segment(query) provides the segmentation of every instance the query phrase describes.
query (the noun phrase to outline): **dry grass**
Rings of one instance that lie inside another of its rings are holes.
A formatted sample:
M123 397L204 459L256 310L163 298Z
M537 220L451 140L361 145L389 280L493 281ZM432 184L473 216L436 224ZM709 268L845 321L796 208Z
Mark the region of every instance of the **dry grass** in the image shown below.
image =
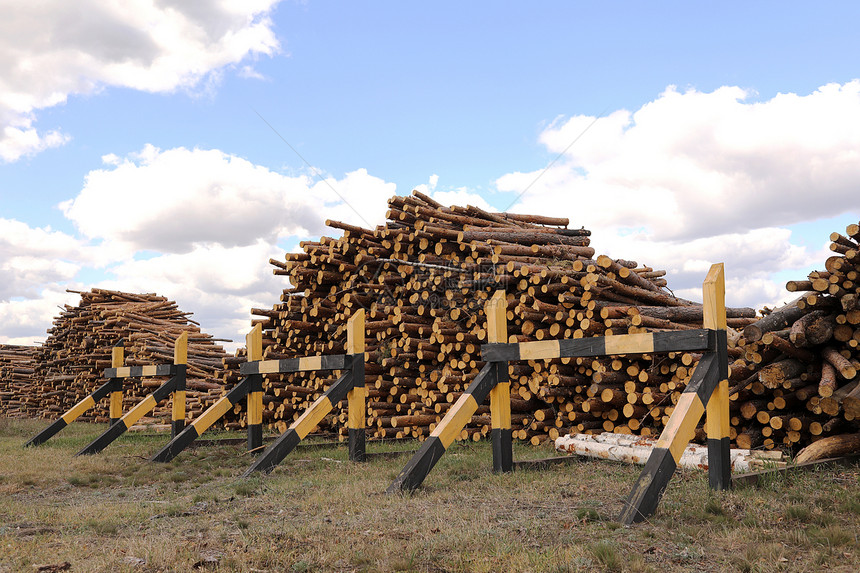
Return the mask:
M0 571L35 571L38 566L70 562L72 571L300 571L555 572L584 571L860 571L860 469L838 468L775 479L762 487L717 494L708 491L703 473L680 473L672 480L657 514L650 522L626 529L613 521L640 469L607 462L579 462L542 471L522 471L507 475L492 475L489 443L452 446L417 493L404 496L382 494L408 457L358 464L347 463L345 448L296 451L268 477L239 478L251 460L239 446L202 447L182 454L170 464L152 464L146 459L166 441L164 436L124 436L100 455L78 458L72 456L104 428L75 423L42 447L24 450L21 445L46 423L0 420ZM516 448L516 458L552 456L549 449ZM371 452L396 448L370 445Z

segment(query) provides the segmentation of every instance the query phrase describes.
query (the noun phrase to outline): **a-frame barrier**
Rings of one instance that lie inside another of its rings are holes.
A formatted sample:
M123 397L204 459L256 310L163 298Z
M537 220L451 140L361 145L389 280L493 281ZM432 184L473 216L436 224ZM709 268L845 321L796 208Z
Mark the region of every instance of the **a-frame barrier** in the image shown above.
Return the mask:
M218 420L240 400L248 395L249 451L262 447L262 378L263 374L287 373L316 370L339 370L346 371L316 402L261 454L245 475L258 471L270 472L341 400L348 397L349 459L353 461L363 461L365 457L366 393L364 386L365 314L362 308L347 321L347 354L305 357L279 360L262 360L262 330L258 324L247 337L248 361L240 366L240 373L246 377L196 419L159 452L151 460L165 462L171 460Z
M150 461L167 462L173 459L243 399L247 398L248 424L248 438L247 445L249 452L262 447L262 398L263 394L261 374L249 374L202 413L179 433L174 436L171 441L152 457ZM246 336L247 360L259 362L262 358L262 327L258 323Z
M174 436L184 428L188 333L184 332L175 340L173 364L166 364L126 367L117 367L106 369L103 376L112 380L119 379L161 376L170 376L169 380L145 398L114 423L101 435L75 455L86 455L98 453L123 434L141 418L155 408L158 403L172 395L172 432Z
M692 437L706 406L708 410L709 486L715 489L729 489L730 483L728 388L724 274L722 263L711 267L704 283L704 329L518 343L505 343L505 292L497 292L487 306L489 344L482 345L481 354L486 364L467 390L454 405L389 487L386 492L412 491L420 485L487 396L491 394L491 406L494 471L511 471L510 410L507 370L509 361L675 352L703 352L702 357L625 505L619 520L625 524L641 521L653 513L676 467L677 460Z
M241 366L241 373L281 373L314 370L340 370L345 371L284 433L271 443L242 476L247 476L259 471L267 473L280 463L340 401L346 398L348 402L348 448L350 461L365 461L366 417L365 361L365 311L361 308L347 322L347 346L345 355L330 355L246 363Z
M109 409L110 426L114 425L122 416L122 406L123 378L110 377L108 381L94 391L88 396L77 403L49 426L26 443L25 447L39 445L47 441L87 411L92 408L102 399L109 394L110 398ZM122 368L124 361L124 349L120 341L112 349L112 359L111 363L112 369Z

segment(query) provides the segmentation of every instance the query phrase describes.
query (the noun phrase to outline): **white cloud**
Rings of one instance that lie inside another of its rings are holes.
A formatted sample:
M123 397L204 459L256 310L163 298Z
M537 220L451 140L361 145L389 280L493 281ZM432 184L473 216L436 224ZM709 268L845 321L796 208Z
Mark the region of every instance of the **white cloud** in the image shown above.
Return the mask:
M553 154L565 151L563 158L547 169L511 210L519 212L567 214L572 224L594 230L592 245L601 252L670 270L669 284L681 290L698 288L710 262L724 261L735 285L733 304L759 304L779 298L782 287L767 278L777 271L823 263L824 255L792 244L789 230L781 228L800 222L858 212L857 185L860 180L860 133L852 127L860 124L860 79L841 85L831 83L806 96L783 93L763 102L747 102L752 94L736 87L724 87L707 94L693 90L681 93L673 87L634 112L620 110L600 119L584 116L556 120L539 138ZM519 193L535 180L541 171L506 174L497 180L498 190ZM568 149L571 142L582 133L582 137Z
M176 300L183 310L193 312L206 332L241 341L250 326L250 307L272 307L289 284L286 277L274 276L267 260L284 258L279 243L304 237L339 233L324 226L326 218L369 227L384 222L387 199L395 193L397 187L360 169L322 182L310 176L287 177L218 150L160 149L148 146L127 158L109 154L102 157L106 168L89 172L78 196L59 205L66 216L75 224L83 239L0 219L0 282L1 311L11 315L16 309L27 308L23 322L0 326L0 337L39 337L51 320L37 300L54 288L88 289L95 286L133 292L155 292ZM105 277L83 286L73 281L95 275ZM44 324L32 323L40 317Z
M0 0L0 115L0 158L6 162L64 143L70 137L57 130L40 132L36 127L35 111L64 103L70 95L93 93L104 87L117 86L152 92L166 92L205 84L227 66L237 65L247 59L275 53L279 48L268 14L278 0L181 2L177 0L100 1L96 0L26 2ZM246 78L254 75L253 69L246 63L240 71Z

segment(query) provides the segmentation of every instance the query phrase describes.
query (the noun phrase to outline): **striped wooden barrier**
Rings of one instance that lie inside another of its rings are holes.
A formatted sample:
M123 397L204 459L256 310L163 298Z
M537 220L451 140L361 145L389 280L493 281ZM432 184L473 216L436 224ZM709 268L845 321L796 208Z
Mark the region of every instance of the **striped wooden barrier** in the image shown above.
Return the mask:
M160 376L170 376L169 380L136 405L127 413L111 424L105 432L75 455L85 455L98 453L123 434L141 418L155 408L158 403L172 395L172 435L177 435L184 428L188 333L182 333L177 339L174 346L174 364L149 365L128 367L119 365L104 370L104 376L112 381L133 378ZM121 404L121 392L112 392L111 401L111 418L114 419L114 402Z
M173 436L170 442L152 457L150 461L165 462L172 460L243 399L247 399L248 430L247 449L252 451L262 447L262 398L263 394L261 373L253 373L246 376L225 395L220 398L179 433ZM262 327L258 323L246 336L246 348L248 360L259 361L262 357Z
M262 448L262 375L267 374L320 370L346 370L314 404L263 452L245 475L258 471L270 472L342 399L348 398L349 458L354 461L364 461L365 454L366 395L364 385L365 313L363 309L355 313L347 322L347 354L305 357L279 360L262 360L262 330L259 324L247 336L248 361L240 366L240 373L245 377L225 395L205 411L160 451L152 457L152 461L169 462L228 412L241 400L248 396L249 451Z
M103 375L108 381L76 404L44 430L27 442L25 446L35 446L45 442L98 403L103 397L110 396L109 411L110 422L108 431L99 438L104 445L94 451L81 453L96 453L116 438L108 440L107 433L120 435L156 405L161 400L173 393L172 428L173 436L181 431L184 425L185 409L185 378L187 359L187 333L183 333L175 342L173 364L150 365L129 367L124 365L124 348L120 342L112 350L111 368L105 369ZM171 376L170 380L132 409L125 417L122 413L123 389L123 380L151 376Z
M702 353L702 357L658 442L657 446L627 500L620 519L625 524L640 521L653 513L676 467L677 460L692 437L696 426L707 408L708 415L709 483L713 489L728 489L730 485L728 386L724 273L722 264L712 265L704 283L704 328L700 330L631 334L617 336L515 343L506 343L505 292L497 292L486 307L488 322L488 344L482 345L481 354L486 364L472 384L448 412L429 437L388 488L387 493L413 490L419 486L489 394L491 402L493 465L495 472L512 470L510 395L507 373L509 361L631 354L648 354L689 351Z
M240 372L244 374L255 373L282 373L315 370L340 370L345 372L283 433L271 443L243 475L247 476L259 471L268 473L283 460L342 399L348 399L348 437L349 459L355 461L365 461L366 421L365 356L365 312L362 308L347 321L347 355L320 356L246 363L241 366Z

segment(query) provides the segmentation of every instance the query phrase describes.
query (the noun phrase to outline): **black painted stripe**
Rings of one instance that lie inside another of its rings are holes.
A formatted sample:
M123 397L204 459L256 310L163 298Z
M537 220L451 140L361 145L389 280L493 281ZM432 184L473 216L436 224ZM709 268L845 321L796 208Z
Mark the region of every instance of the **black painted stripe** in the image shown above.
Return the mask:
M350 461L358 462L362 462L366 461L366 428L349 428L348 441L348 453Z
M111 443L123 434L127 429L124 423L116 423L109 427L105 432L76 454L76 456L96 454L100 452Z
M512 428L500 429L491 429L491 435L493 458L493 472L509 472L513 470L512 441Z
M143 377L143 368L149 368L149 366L134 366L130 367L110 368L104 369L103 376L105 378L116 378ZM175 374L177 365L171 364L160 364L156 366L156 373L150 376L171 376ZM117 376L117 370L123 370L127 368L129 369L129 374L121 376Z
M31 439L25 444L25 447L37 446L45 442L66 427L68 425L63 418L59 418L46 428Z
M727 490L731 488L730 438L727 436L720 439L707 439L709 472L709 488L717 490Z
M349 368L352 356L350 355L324 355L319 357L320 361L320 370L341 370ZM300 358L282 359L277 361L277 370L273 371L264 369L264 373L288 373L302 371L301 361L311 357L302 357ZM244 375L261 374L260 361L253 361L244 363L240 365L240 373ZM264 361L267 362L275 362L273 361Z
M171 460L175 457L200 436L192 425L187 426L163 448L150 459L154 462L167 462Z
M697 351L714 351L717 347L717 335L714 330L704 329L671 332L662 332L652 333L653 350L644 350L640 353L655 353ZM579 357L602 356L607 354L606 350L605 337L592 337L576 339L561 339L557 340L559 347L559 357ZM521 360L520 345L529 343L489 343L481 345L481 355L482 359L489 362L504 361L516 361Z
M481 370L466 391L466 394L472 395L476 403L480 405L484 402L492 389L496 385L497 381L495 374L498 369L494 367L493 363L487 363Z
M301 439L293 429L289 429L277 438L243 474L243 477L247 477L256 472L260 472L269 473L300 443Z
M250 451L262 447L263 441L262 424L248 424L247 449Z
M676 464L669 450L665 448L654 448L624 505L619 520L623 525L630 525L644 520L655 512L664 491L676 468Z
M704 406L707 407L707 404L713 392L720 380L719 376L718 357L716 353L710 352L703 355L693 372L684 392L695 392Z
M446 448L438 437L432 436L423 442L422 447L412 457L391 485L385 491L389 494L404 491L412 491L419 487L425 478L445 452Z

